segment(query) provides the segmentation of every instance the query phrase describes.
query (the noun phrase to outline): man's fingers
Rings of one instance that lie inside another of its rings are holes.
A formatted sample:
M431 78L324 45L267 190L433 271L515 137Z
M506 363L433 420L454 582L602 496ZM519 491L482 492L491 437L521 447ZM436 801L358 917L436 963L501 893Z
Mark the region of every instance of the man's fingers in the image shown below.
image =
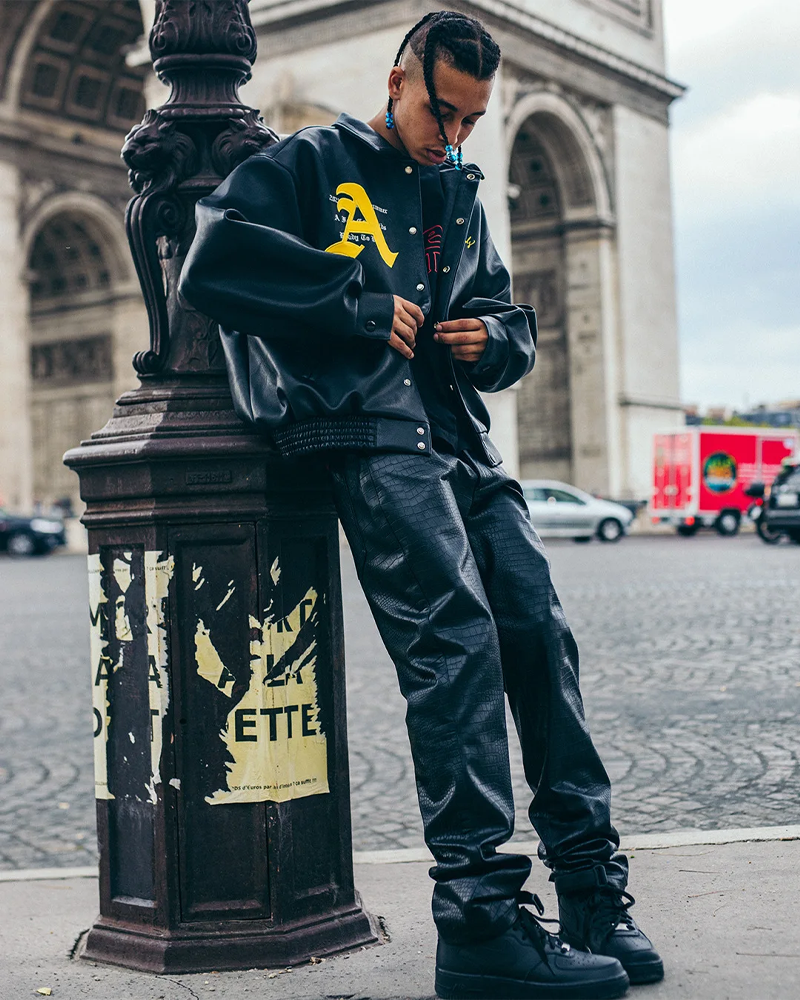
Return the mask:
M418 308L416 313L411 310L413 303L404 303L396 314L396 318L400 318L404 322L412 328L415 334L424 321L424 316ZM419 315L420 321L418 322L417 314Z
M465 361L471 362L479 360L482 355L483 351L465 348L454 348L452 354L455 359Z
M395 316L401 315L402 313L406 313L412 325L418 328L423 325L425 317L420 307L415 303L405 299L398 295L394 295L395 307Z
M410 346L395 333L393 331L388 342L389 346L395 349L405 357L409 359L413 358L414 354Z
M437 332L454 332L474 330L479 330L483 329L484 325L480 319L474 318L467 318L465 319L442 321L436 325Z
M439 331L437 337L438 341L452 346L467 344L485 344L488 338L486 333L480 328L468 330L463 332L449 332Z
M406 308L411 314L418 328L424 324L425 318L423 311L416 303L410 302L406 302Z
M416 334L416 325L409 319L395 317L395 321L393 327L393 332L409 344L412 348L415 346Z

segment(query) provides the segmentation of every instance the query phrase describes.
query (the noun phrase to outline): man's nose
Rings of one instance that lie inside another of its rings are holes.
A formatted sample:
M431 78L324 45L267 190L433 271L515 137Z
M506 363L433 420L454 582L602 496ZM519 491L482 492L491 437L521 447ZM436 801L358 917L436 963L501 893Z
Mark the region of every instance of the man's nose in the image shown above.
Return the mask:
M448 142L456 150L465 136L466 131L459 126L450 126L445 128L445 132Z

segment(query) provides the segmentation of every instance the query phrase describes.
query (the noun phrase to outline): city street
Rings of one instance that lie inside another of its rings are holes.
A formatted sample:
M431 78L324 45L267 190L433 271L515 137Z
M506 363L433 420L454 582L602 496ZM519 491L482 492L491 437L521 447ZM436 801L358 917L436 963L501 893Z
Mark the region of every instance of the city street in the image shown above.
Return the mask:
M616 823L624 834L800 823L800 767L797 732L800 709L800 546L767 547L753 534L725 540L709 533L693 538L639 536L611 545L550 542L554 578L581 649L584 698L593 735L614 781ZM83 556L57 556L39 560L0 560L0 681L4 695L0 708L0 869L88 865L95 861L86 567ZM404 724L404 708L389 660L382 649L346 553L343 560L347 646L354 845L358 851L421 846L421 835ZM518 807L517 837L530 841L533 835L525 815L527 796L516 754L514 760Z

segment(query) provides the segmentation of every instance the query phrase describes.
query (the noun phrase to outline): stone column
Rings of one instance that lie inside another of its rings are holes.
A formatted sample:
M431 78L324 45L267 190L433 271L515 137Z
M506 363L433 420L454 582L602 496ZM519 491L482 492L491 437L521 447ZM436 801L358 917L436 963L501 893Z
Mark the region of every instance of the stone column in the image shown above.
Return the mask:
M0 301L3 307L3 333L0 339L0 504L12 510L27 511L32 501L32 464L29 401L29 348L28 293L23 278L24 261L20 258L20 231L18 215L20 178L17 166L7 162L0 162Z
M572 483L588 491L617 496L622 485L618 396L618 367L616 271L612 229L576 227L566 232L566 320L569 362L570 404L572 451Z
M486 211L492 237L500 255L510 273L512 269L512 256L508 196L508 167L506 151L507 144L505 118L501 96L502 82L502 65L495 87L496 92L489 104L487 113L465 146L465 158L478 163L486 178L480 189L480 197ZM518 384L498 393L482 394L491 418L491 437L503 455L505 467L516 478L520 473L518 423Z
M678 431L684 424L680 401L676 295L673 249L668 123L620 106L614 109L619 268L620 334L620 372L618 402L622 429L624 481L623 488L629 497L649 498L654 433Z

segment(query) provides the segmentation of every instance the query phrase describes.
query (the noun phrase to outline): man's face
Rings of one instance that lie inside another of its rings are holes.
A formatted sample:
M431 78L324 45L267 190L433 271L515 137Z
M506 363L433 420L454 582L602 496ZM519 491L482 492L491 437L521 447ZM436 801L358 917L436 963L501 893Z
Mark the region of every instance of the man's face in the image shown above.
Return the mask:
M401 68L394 68L389 78L389 93L393 100L396 134L413 160L425 165L439 164L445 161L444 144L425 84L421 63L412 52L408 52ZM434 68L434 80L445 131L449 142L455 149L465 141L486 110L493 89L494 79L478 80L439 58Z

